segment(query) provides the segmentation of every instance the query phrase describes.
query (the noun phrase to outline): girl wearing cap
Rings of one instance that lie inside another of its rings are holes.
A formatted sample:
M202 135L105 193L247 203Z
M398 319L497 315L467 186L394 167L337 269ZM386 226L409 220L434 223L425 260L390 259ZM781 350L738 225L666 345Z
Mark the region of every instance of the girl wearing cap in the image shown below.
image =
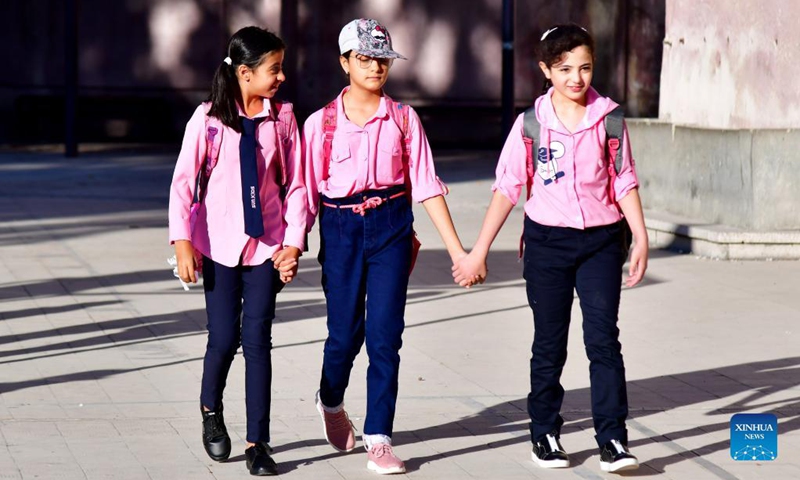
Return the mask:
M593 38L578 25L558 25L545 32L538 47L540 66L547 80L543 95L536 100L534 108L518 117L499 157L494 193L473 252L453 269L456 281L464 282L475 274L485 275L488 249L528 183L530 196L525 203L524 244L524 276L534 324L528 405L533 461L543 468L569 467L569 457L559 440L563 419L559 413L565 393L559 380L567 357L567 341L574 291L579 296L583 319L583 338L589 362L593 422L603 471L616 472L638 468L638 460L627 448L628 437L625 423L628 413L625 372L617 323L622 280L622 268L628 254L627 223L636 242L630 253L629 277L624 282L631 288L642 280L647 267L648 240L638 189L638 182L626 128L617 104L591 87L595 55ZM542 147L531 152L534 138Z
M351 451L355 446L354 429L344 409L344 397L354 360L365 340L369 357L367 376L367 409L362 439L368 452L368 469L381 474L403 473L405 465L393 452L391 436L398 388L398 376L407 289L415 250L411 201L421 202L438 230L453 263L466 255L453 225L444 197L448 190L435 174L431 150L418 117L412 108L395 102L382 91L394 59L403 57L393 50L389 31L373 19L356 19L346 25L339 35L340 64L350 83L330 104L311 115L304 125L305 171L309 209L308 228L319 213L321 244L319 258L322 269L322 284L326 296L328 337L325 343L320 387L316 397L316 405L322 418L326 439L337 451Z
M297 273L297 260L304 247L307 213L305 189L303 183L300 136L290 104L277 102L272 99L285 78L282 69L285 47L281 38L266 30L251 25L237 31L228 42L227 55L216 70L209 101L197 107L187 126L171 184L169 206L169 240L175 246L179 277L186 283L197 281L196 270L202 269L207 315L208 340L204 359L200 401L203 425L202 440L207 453L214 461L224 461L230 456L231 442L223 418L223 392L230 367L240 343L244 354L246 406L246 465L252 475L277 475L277 466L270 456L271 330L277 294Z

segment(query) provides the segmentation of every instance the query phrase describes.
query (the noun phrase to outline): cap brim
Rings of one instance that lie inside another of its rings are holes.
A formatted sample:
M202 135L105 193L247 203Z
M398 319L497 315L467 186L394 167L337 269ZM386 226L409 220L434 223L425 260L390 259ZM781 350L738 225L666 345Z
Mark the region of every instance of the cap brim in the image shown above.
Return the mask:
M355 52L359 54L375 58L385 58L400 59L407 60L407 58L392 50L378 50L360 49L356 49Z

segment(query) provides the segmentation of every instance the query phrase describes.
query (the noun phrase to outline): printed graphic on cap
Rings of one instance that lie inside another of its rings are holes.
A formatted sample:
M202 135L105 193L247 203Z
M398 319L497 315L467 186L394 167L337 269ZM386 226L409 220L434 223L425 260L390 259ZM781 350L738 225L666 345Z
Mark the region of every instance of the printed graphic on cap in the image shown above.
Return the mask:
M359 42L358 53L378 58L405 58L392 50L391 45L391 38L387 29L376 21L372 19L360 19L357 25L357 35Z

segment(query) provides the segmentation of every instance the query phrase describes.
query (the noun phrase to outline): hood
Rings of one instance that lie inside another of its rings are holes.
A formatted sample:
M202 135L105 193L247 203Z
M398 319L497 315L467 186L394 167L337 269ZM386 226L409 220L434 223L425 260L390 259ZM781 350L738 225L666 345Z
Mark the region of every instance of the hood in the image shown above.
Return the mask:
M587 109L585 117L574 133L593 128L596 125L603 120L606 115L616 108L619 105L607 97L601 96L594 88L589 87L587 94ZM555 88L551 87L546 94L539 97L535 102L536 108L536 115L541 125L551 130L569 135L571 133L566 131L557 117L552 102L551 96Z

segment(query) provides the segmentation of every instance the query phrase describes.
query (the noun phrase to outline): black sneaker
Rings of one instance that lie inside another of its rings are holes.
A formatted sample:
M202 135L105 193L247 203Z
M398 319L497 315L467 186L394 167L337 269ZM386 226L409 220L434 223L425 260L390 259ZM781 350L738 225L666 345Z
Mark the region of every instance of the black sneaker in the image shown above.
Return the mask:
M618 440L614 439L604 444L600 450L600 462L601 470L612 473L615 472L638 469L639 464L638 460L629 450L627 445Z
M564 468L569 467L570 463L569 458L559 441L559 436L558 432L554 431L533 444L531 456L534 462L541 467L549 469L554 468Z
M266 443L258 443L255 445L245 449L246 465L251 475L258 476L270 476L278 474L277 465L275 461L271 457L269 453L272 449Z
M224 423L223 410L221 405L217 411L205 411L201 404L201 408L203 423L203 443L205 450L211 459L220 462L228 459L231 451L231 441Z

